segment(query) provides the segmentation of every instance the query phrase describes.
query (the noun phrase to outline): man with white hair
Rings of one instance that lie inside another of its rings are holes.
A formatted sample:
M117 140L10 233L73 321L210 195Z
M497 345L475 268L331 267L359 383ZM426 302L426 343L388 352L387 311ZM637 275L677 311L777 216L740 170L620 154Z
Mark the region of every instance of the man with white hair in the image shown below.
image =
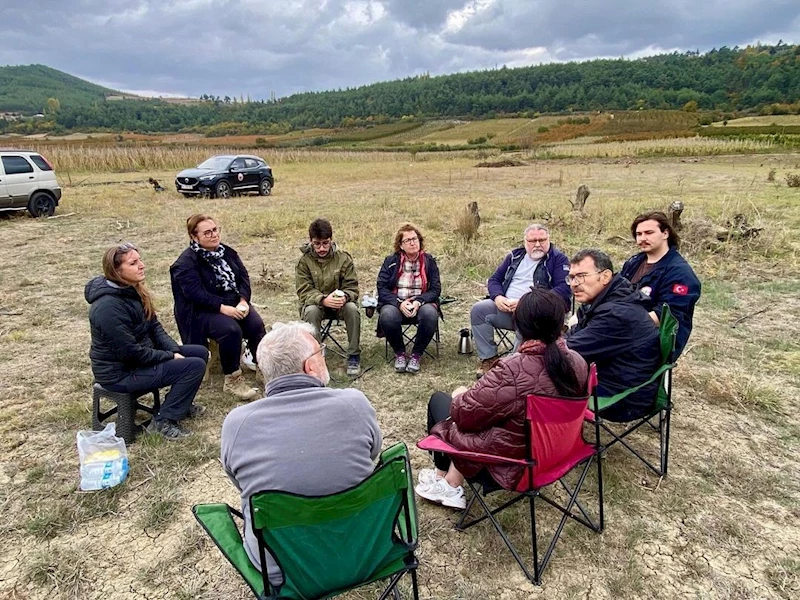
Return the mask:
M330 379L325 359L325 345L320 345L314 336L315 330L311 323L291 322L286 324L276 323L258 345L257 362L266 382L266 394L264 398L233 409L224 420L221 439L221 460L226 473L241 493L242 513L245 519L245 548L252 563L261 570L257 541L250 525L249 499L252 494L265 490L279 490L302 495L319 496L339 492L358 484L371 474L382 445L382 436L373 407L362 392L354 388L334 389L326 387ZM275 561L267 554L269 580L275 585L282 583L282 575Z
M546 226L534 222L524 230L524 245L511 251L487 282L489 298L476 303L471 310L470 321L480 364L476 373L479 378L498 361L498 348L494 338L494 328L511 330L515 329L513 317L518 300L532 288L551 289L564 299L567 310L571 309L571 291L565 279L569 272L569 258L550 243L549 232Z

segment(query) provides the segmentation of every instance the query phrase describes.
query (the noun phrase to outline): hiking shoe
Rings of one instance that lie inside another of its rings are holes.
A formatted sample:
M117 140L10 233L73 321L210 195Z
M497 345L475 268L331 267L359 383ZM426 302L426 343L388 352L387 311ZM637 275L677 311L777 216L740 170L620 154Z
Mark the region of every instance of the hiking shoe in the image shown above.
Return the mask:
M479 379L487 372L501 359L496 355L490 358L481 360L476 370L476 378Z
M243 378L241 369L240 369L228 375L225 375L223 387L223 391L232 395L243 401L248 401L256 399L260 394L257 388L254 388L248 385Z
M192 432L182 427L175 421L169 419L157 420L153 419L147 428L147 432L153 434L158 434L170 441L174 441L191 436Z
M425 469L421 469L418 473L418 487L428 487L432 485L441 478L437 473L436 469L431 469L427 468Z
M349 376L356 376L360 375L361 371L360 362L360 355L352 355L348 357L347 374Z
M400 352L395 354L394 367L396 372L399 373L405 372L407 367L407 358L404 352Z
M405 371L414 374L418 373L420 371L420 367L421 355L417 354L412 354L409 360Z
M429 486L417 485L414 490L419 496L430 501L449 507L463 510L466 506L466 502L462 486L455 487L451 486L443 477Z
M191 405L189 412L187 416L189 418L197 418L205 412L205 406L196 403Z

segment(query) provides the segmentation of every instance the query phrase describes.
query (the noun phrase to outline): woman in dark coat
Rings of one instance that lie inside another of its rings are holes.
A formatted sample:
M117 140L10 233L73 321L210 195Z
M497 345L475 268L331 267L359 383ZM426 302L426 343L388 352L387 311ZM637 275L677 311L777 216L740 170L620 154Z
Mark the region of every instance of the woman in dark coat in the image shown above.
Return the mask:
M402 225L396 233L394 243L394 253L385 259L378 276L377 284L379 317L378 326L379 335L384 335L395 354L395 372L419 373L422 355L435 334L440 313L438 304L441 291L441 285L438 267L434 257L424 252L424 238L417 226L407 223ZM411 354L407 355L401 326L409 323L416 323L418 328Z
M470 389L462 387L455 390L452 397L439 391L431 397L428 408L428 430L458 449L500 455L512 458L525 458L525 425L526 399L529 394L577 398L587 394L588 365L579 354L567 348L561 334L565 317L564 300L551 290L533 289L520 299L515 312L515 326L522 340L517 353L503 358ZM465 477L477 477L484 467L461 459L452 464L446 455L434 453L435 469L422 469L419 474L419 483L415 489L421 497L454 508L464 508L465 503L462 485ZM507 489L514 489L523 475L523 467L500 465L486 467L487 482L492 480Z
M265 334L264 322L250 303L251 291L249 275L235 250L220 241L221 227L208 215L195 214L186 221L190 241L189 245L170 268L175 317L182 340L186 343L207 345L210 338L218 344L224 379L223 390L243 400L252 400L260 395L258 389L247 385L243 378L240 363L243 337L254 358L259 343Z
M151 422L148 431L160 434L170 440L176 440L192 434L179 423L184 419L202 414L203 406L192 404L205 372L208 351L204 346L188 345L180 346L165 332L156 315L150 293L145 284L145 268L137 249L132 243L125 243L108 249L103 258L103 276L94 277L85 287L85 298L90 305L89 316L91 335L90 359L95 380L108 390L119 392L136 392L171 386L158 413Z

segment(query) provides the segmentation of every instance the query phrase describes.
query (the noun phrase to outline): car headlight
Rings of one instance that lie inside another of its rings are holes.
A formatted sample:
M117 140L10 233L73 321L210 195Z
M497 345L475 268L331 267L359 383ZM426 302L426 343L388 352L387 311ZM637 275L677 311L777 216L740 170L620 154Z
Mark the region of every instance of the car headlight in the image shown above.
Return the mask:
M213 177L215 176L203 176L199 178L202 181L209 181L215 178Z

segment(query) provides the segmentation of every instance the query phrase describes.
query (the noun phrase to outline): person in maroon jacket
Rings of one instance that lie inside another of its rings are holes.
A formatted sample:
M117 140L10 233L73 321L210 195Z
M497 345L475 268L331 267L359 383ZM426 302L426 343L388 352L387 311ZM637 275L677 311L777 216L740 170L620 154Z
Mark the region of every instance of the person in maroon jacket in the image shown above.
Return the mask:
M461 386L450 395L440 392L433 393L428 406L428 432L436 434L452 446L464 450L497 454L514 458L525 458L525 421L526 399L529 394L566 397L580 397L586 393L589 368L585 360L577 353L567 348L561 334L565 316L565 302L552 290L533 289L519 300L515 314L515 326L522 340L518 353L503 358L470 389ZM465 501L462 485L465 477L477 477L485 482L498 484L512 490L523 475L523 467L500 465L486 467L456 458L452 463L446 455L434 452L435 469L421 469L415 490L422 498L453 508L464 509Z

